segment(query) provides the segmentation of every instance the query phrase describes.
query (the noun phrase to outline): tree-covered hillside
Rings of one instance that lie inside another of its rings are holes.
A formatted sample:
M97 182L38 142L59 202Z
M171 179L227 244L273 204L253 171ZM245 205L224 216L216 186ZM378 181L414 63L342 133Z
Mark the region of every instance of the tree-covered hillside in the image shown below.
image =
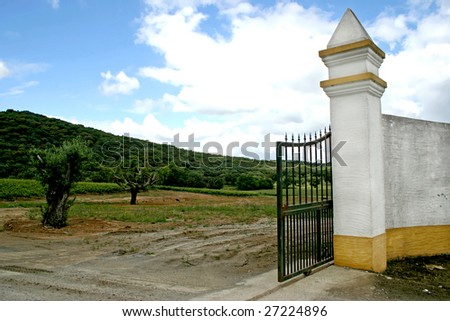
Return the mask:
M0 113L0 178L30 178L34 176L33 169L30 165L30 149L35 148L47 148L51 146L60 146L65 141L78 137L84 139L93 152L94 158L88 167L87 180L94 181L112 181L112 170L129 167L137 161L142 166L146 164L159 172L162 183L169 185L220 188L221 184L235 185L240 174L250 174L259 177L273 180L275 176L274 163L268 164L255 160L200 153L177 148L171 145L164 145L125 136L118 136L81 125L75 125L71 123L26 111L15 111L10 109Z

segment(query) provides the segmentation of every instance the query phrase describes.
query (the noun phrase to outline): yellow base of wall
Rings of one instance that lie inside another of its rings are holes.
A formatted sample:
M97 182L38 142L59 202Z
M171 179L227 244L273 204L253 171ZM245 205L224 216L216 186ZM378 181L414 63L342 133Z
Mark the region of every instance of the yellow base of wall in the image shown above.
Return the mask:
M386 234L382 234L372 238L338 235L334 235L334 261L335 265L379 272L383 272L386 268L387 261L386 254Z
M424 226L389 229L386 231L387 241L387 259L391 259L410 256L427 256L441 254L450 254L450 225L444 225L440 226Z
M388 258L389 259L412 256L427 256L441 254L450 254L450 225L445 225L441 226L424 226L389 229L385 233L372 238L338 235L334 235L334 261L335 265L378 272L383 272L386 268Z

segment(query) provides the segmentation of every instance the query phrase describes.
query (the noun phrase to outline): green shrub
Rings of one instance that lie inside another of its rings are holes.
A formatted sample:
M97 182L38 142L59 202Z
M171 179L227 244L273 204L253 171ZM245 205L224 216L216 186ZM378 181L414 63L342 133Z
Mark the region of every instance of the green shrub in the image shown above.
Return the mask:
M271 189L273 188L273 184L271 179L267 178L254 176L249 174L243 174L239 175L236 181L236 185L239 190L252 190L267 189Z
M231 190L200 188L183 187L173 186L156 186L157 189L164 190L169 190L186 192L206 194L212 195L233 196L243 197L252 196L257 196L260 195L254 192L248 192L235 190Z
M37 180L23 179L0 179L0 199L13 200L19 198L45 197L45 189ZM106 194L124 191L116 183L111 183L77 182L72 189L72 194Z
M210 189L222 189L224 185L224 179L221 177L207 177L206 180L206 187Z
M43 186L39 182L35 180L21 179L0 179L0 199L13 200L16 198L25 197L23 198L38 197L45 197L45 190Z

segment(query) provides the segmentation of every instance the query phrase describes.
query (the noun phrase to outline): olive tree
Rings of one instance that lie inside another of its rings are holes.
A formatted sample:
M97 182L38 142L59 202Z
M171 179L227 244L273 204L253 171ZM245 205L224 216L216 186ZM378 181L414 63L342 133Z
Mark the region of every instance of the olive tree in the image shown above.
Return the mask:
M158 176L156 172L150 170L149 166L141 167L134 165L129 168L117 170L114 176L114 182L124 189L131 193L131 197L130 204L134 206L137 202L137 194L142 191L144 191L155 184L158 180Z
M49 148L40 150L36 149L32 151L34 163L37 170L36 178L43 184L46 189L46 198L47 204L43 210L42 224L57 228L63 227L67 225L67 218L69 209L72 205L75 199L69 200L70 191L74 184L82 179L83 173L83 168L86 162L91 157L91 152L83 140L77 138L70 141L65 141L62 146Z

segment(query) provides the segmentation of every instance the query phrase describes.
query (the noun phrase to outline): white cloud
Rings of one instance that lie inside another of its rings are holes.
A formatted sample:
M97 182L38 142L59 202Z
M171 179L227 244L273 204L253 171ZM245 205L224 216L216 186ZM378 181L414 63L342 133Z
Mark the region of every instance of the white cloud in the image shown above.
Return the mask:
M145 3L154 11L159 13L164 12L170 12L170 11L188 7L192 8L196 8L208 5L212 5L216 6L221 9L234 8L241 7L243 2L248 3L241 0L145 0Z
M0 79L8 77L11 73L9 69L7 68L6 64L2 61L0 61Z
M164 66L151 65L140 68L138 75L177 87L177 92L134 102L133 111L147 115L141 122L130 118L110 124L116 134L126 133L159 142L172 141L176 133L183 142L194 132L196 140L204 144L212 141L219 142L225 151L230 142L260 142L270 133L272 141L283 139L284 133L301 133L318 130L329 123L329 99L319 87L319 81L327 79L327 70L318 56L318 51L325 48L339 21L332 21L328 14L313 8L306 9L297 3L281 2L270 8L255 7L245 1L217 1L222 26L227 36L209 35L202 28L212 18L200 10L209 0L176 0L172 1L150 1L153 5L144 17L136 41L149 45L164 57ZM389 44L391 48L380 71L380 76L389 83L383 99L383 112L398 115L450 122L450 90L450 60L450 11L448 3L443 1L424 7L412 1L402 13L389 12L381 13L367 29L376 42ZM180 126L171 125L170 117L164 118L158 113L158 109L175 112L191 112ZM233 154L240 154L239 147Z
M51 6L54 9L58 9L60 5L60 1L58 0L48 0L48 2Z
M133 106L129 111L133 113L140 114L147 114L151 112L155 107L158 104L153 99L145 98L147 99L139 100L135 100Z
M22 84L11 88L6 92L0 93L0 96L13 96L21 94L23 94L27 88L30 88L38 85L40 83L37 81L29 81L27 82Z
M288 112L293 109L301 113L317 113L325 110L308 110L308 103L301 94L313 92L322 98L325 105L326 100L317 83L326 76L326 69L317 55L318 50L323 49L335 24L325 21L322 13L313 9L307 10L295 3L286 3L267 10L259 10L259 16L249 15L249 5L236 16L234 10L231 18L231 40L216 39L202 32L200 24L210 18L190 7L185 7L172 14L149 14L144 20L137 39L151 46L164 55L167 64L163 67L148 66L140 69L140 75L179 87L179 93L173 96L171 100L177 100L191 111L213 114L226 114L250 111L277 110L282 109ZM221 13L228 14L232 9L228 8Z
M387 42L390 46L390 50L395 49L399 42L407 36L410 31L408 27L408 22L411 22L410 18L403 14L396 16L390 16L386 14L381 14L376 20L374 24L367 28L368 33L374 38L380 41Z
M26 89L39 85L39 81L33 80L25 80L29 74L42 72L47 69L48 65L43 63L29 63L12 61L5 62L0 60L0 79L7 78L13 78L13 84L15 81L18 85L13 86L5 92L0 92L0 96L4 97L7 96L12 96L19 95L25 93Z
M0 61L0 78L10 77L23 78L29 75L29 74L38 73L46 71L49 65L44 63L31 63L16 61L10 61L6 62L4 61Z
M190 134L195 134L195 140L201 143L200 152L207 142L219 142L225 154L230 146L240 145L231 151L234 156L245 155L244 143L259 144L258 154L262 155L261 143L267 134L271 134L271 141L283 139L285 132L293 133L315 131L329 124L329 100L319 86L320 80L326 79L327 70L318 56L318 51L324 49L338 21L331 21L325 13L313 8L306 9L295 3L282 3L270 8L257 8L241 1L220 1L218 8L222 17L226 17L229 24L227 37L206 34L202 29L202 24L215 17L209 17L196 6L181 6L166 1L164 10L152 10L143 18L141 28L137 35L137 40L152 47L165 58L165 65L160 67L150 65L139 70L139 76L151 78L179 88L176 94L166 94L158 100L150 102L149 114L140 122L129 119L118 121L111 125L117 135L128 132L132 135L160 142L173 140L174 135L179 134L181 141L187 141ZM156 107L175 112L193 112L179 127L170 126L170 120L152 112ZM246 151L256 152L256 148L250 148Z
M389 83L383 99L383 111L387 113L410 117L439 121L450 122L450 113L447 108L450 103L450 92L444 89L450 82L450 25L450 12L448 3L436 1L436 8L432 11L423 11L424 2L413 2L406 15L401 15L404 19L415 23L407 25L406 29L396 34L392 32L392 39L382 38L380 40L396 42L398 51L393 53L388 53L385 61L380 70L381 77ZM388 18L393 21L399 18L392 15ZM433 8L429 2L425 8Z
M115 76L109 71L101 74L103 81L99 87L100 92L105 95L110 95L123 94L127 95L132 93L132 91L138 89L140 85L138 79L133 77L129 77L122 71L118 72Z

